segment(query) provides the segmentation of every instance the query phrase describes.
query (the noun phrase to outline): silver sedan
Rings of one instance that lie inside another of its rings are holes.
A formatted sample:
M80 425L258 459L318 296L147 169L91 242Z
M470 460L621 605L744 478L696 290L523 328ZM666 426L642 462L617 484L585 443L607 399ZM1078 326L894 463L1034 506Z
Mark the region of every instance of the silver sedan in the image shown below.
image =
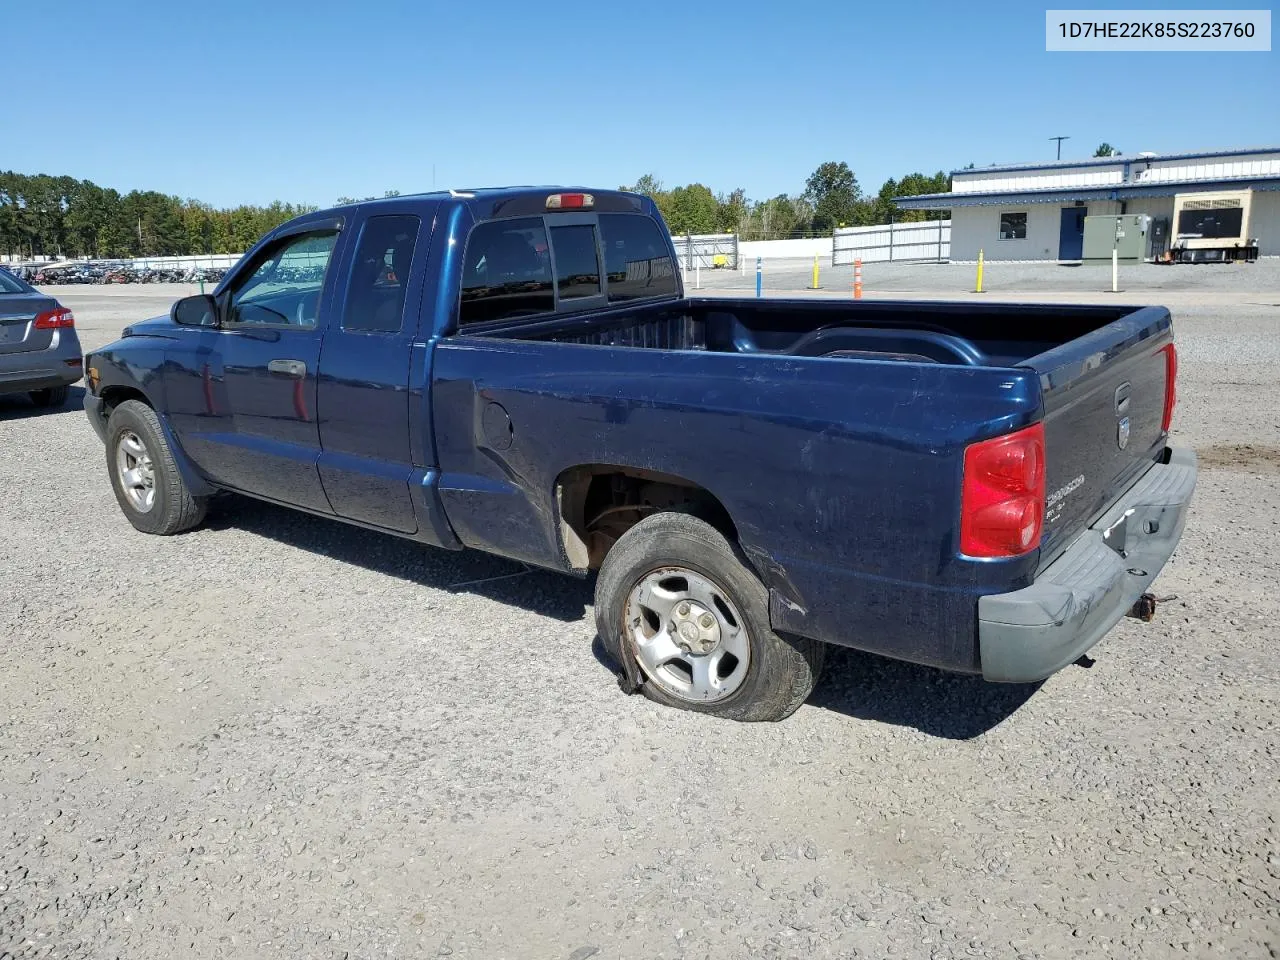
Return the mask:
M0 394L27 393L35 405L49 407L62 405L67 399L69 386L81 379L84 370L80 343L75 330L73 314L54 299L0 268Z

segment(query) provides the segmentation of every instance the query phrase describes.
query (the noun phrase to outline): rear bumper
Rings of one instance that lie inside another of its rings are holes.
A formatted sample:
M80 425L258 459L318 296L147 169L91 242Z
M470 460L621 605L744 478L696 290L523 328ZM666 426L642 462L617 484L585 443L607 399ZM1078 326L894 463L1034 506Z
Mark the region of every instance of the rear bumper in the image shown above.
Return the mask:
M1197 475L1195 452L1175 449L1168 464L1155 464L1100 520L1082 534L1063 555L1042 571L1031 586L1011 593L983 596L978 603L978 629L982 674L986 680L1002 682L1031 682L1044 679L1088 651L1118 622L1146 590L1172 554L1182 534Z
M80 344L73 328L55 331L56 337L52 345L46 349L23 352L0 354L0 394L18 393L73 384L82 379L83 367Z
M11 394L72 385L82 378L79 367L66 367L65 370L43 370L25 371L20 374L0 374L0 394Z

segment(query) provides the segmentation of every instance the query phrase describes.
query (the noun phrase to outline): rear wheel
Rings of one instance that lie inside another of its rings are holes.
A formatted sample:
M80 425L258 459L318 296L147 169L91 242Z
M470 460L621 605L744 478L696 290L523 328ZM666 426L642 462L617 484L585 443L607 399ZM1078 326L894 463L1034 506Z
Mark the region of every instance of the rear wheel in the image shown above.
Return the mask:
M161 535L171 535L197 526L206 514L206 498L193 497L178 468L154 410L140 401L130 400L119 404L112 412L107 425L106 446L108 470L114 492L121 509L134 527L143 532Z
M809 695L822 669L824 647L819 641L781 638L770 629L767 590L752 571L738 547L705 521L682 513L662 513L643 520L621 537L606 556L597 580L595 607L598 631L607 650L626 668L638 671L642 693L658 703L743 721L781 720L793 714Z
M69 395L69 387L64 385L57 387L34 390L29 392L29 397L36 406L44 408L51 407L60 407L64 405Z

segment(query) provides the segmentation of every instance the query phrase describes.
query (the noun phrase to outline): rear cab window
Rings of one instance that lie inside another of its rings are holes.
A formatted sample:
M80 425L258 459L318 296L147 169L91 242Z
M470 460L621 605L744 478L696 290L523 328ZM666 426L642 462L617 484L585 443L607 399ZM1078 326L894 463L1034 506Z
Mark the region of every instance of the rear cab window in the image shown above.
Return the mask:
M489 321L550 313L556 310L547 232L541 216L520 219L487 221L476 226L471 232L464 260L461 295L460 325L464 326Z
M656 222L651 217L635 214L600 214L599 220L604 248L609 302L620 302L653 297L671 297L677 294L676 272L669 248Z
M471 229L464 256L458 326L554 314L615 303L676 296L679 288L669 245L656 221L648 215L635 213L573 213L483 221Z
M591 224L552 225L551 236L555 260L554 269L560 301L597 296L601 293L601 284L598 247L595 227Z

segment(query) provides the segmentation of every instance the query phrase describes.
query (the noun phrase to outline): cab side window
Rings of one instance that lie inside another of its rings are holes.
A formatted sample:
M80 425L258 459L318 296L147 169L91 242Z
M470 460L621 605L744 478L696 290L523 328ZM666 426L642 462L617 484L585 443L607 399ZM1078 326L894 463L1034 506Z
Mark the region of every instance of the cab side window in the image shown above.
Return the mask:
M372 333L397 333L401 330L408 279L420 226L420 218L412 215L371 216L365 223L352 265L342 324L344 331Z
M228 301L227 322L233 325L288 326L314 330L317 322L320 294L338 234L335 230L289 236L259 252L251 268L233 287Z

